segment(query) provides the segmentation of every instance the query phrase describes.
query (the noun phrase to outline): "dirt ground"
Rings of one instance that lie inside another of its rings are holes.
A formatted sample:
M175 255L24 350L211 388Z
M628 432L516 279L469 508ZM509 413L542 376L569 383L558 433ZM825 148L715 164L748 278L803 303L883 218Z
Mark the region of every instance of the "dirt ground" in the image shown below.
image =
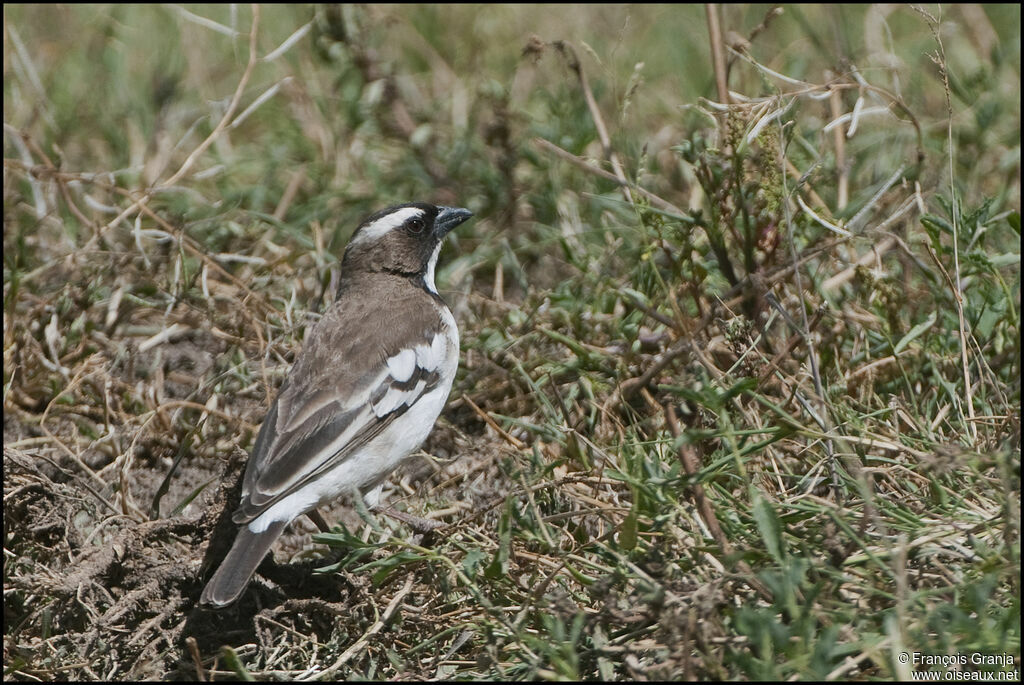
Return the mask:
M375 605L368 578L353 574L320 575L312 572L337 556L329 547L310 542L316 527L305 518L293 523L260 568L255 581L235 606L217 611L196 606L204 582L230 546L236 527L230 521L247 455L236 448L227 459L206 459L186 454L170 477L170 457L135 465L129 474L134 501L148 504L164 482L163 508L186 499L199 485L211 481L179 514L142 521L116 508L109 499L112 484L96 483L67 455L4 448L5 619L5 663L9 673L27 660L33 675L61 679L193 679L209 675L198 662L228 645L264 644L269 647L273 639L259 626L273 624L325 642L346 618L362 623L361 609ZM447 520L492 505L496 498L493 457L500 450L483 435L469 436L443 420L421 452L392 477L388 504L416 511L424 505L417 493L448 506ZM322 512L329 522L342 521L357 531L363 522L346 502ZM4 444L23 442L32 431L9 415L4 426ZM39 670L40 652L47 653L48 672ZM398 527L381 515L381 525Z

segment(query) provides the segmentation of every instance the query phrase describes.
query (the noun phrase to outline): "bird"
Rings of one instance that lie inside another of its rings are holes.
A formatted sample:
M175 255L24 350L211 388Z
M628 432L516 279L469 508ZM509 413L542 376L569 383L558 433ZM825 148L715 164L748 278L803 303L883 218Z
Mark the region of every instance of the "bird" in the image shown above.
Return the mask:
M428 436L451 391L459 360L459 332L453 314L436 290L435 270L445 235L474 215L468 209L412 201L380 210L360 222L344 251L335 301L313 327L260 427L243 476L241 501L231 518L240 527L232 547L204 588L199 602L217 608L232 604L241 595L273 543L292 520L342 496L360 494L369 499L378 494L386 477L420 446Z

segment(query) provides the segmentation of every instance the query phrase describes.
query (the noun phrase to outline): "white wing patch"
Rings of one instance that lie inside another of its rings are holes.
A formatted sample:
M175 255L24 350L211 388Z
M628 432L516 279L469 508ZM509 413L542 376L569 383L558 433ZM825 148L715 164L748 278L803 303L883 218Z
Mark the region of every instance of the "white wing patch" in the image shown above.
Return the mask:
M410 405L416 401L426 385L425 379L420 379L412 390L405 390L395 387L390 387L384 396L378 402L373 405L373 411L377 417L383 417L405 404Z
M446 359L447 343L445 336L441 333L436 333L430 345L417 345L415 351L416 363L425 370L429 372L438 370L442 363Z
M391 375L397 382L406 382L411 378L415 369L417 361L417 353L412 349L404 349L399 353L391 357L387 361L387 365Z
M359 230L350 242L350 245L377 240L392 230L401 226L408 220L417 216L421 216L425 214L423 210L415 207L406 207L386 215Z
M418 368L427 374L440 373L446 377L453 376L453 369L447 369L451 364L447 357L451 334L440 330L433 337L429 345L423 344L403 350L386 361L390 375L396 384L406 383L412 378ZM412 405L419 398L425 387L426 380L421 378L413 388L403 389L392 384L381 398L372 404L374 414L378 417L383 417L404 405ZM386 376L382 381L388 383Z

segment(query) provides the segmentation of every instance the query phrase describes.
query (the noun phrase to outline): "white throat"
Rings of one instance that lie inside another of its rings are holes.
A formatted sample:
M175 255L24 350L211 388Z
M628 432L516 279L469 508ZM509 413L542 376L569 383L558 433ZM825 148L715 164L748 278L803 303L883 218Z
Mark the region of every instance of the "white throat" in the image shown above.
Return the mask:
M424 282L427 289L434 294L438 294L435 282L435 270L441 248L442 242L438 242L428 262L427 268L424 277Z

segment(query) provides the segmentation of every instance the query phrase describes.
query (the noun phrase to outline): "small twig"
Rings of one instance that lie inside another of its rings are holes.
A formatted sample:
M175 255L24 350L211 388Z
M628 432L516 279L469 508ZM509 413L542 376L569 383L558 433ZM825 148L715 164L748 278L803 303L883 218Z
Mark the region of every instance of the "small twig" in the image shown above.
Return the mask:
M527 444L516 438L503 429L466 394L463 394L463 398L480 418L498 433L504 439L510 444L517 449L524 449Z
M837 234L846 237L851 237L852 233L846 229L831 222L820 216L806 204L800 196L798 191L794 191L793 195L802 210L819 224Z
M186 159L178 170L160 186L173 186L185 176L199 158L230 124L235 112L238 108L243 94L256 64L259 60L257 53L257 38L260 19L260 6L254 3L251 7L253 17L249 37L249 51L248 62L238 84L227 109L215 128L209 135Z
M141 205L140 210L168 232L175 235L180 241L181 246L188 252L199 259L209 268L217 273L240 290L245 293L246 299L251 300L267 315L278 315L277 310L268 303L265 296L258 295L234 275L227 271L215 260L209 256L201 246L181 229L177 229L170 224L146 205ZM262 347L263 340L260 327L247 308L243 307L241 312L249 321L253 325Z
M342 41L350 53L353 64L361 73L366 84L382 81L384 86L381 98L381 105L390 108L391 118L381 118L387 134L407 142L415 132L418 126L399 90L396 76L390 66L384 63L377 51L362 44L360 31L351 27L345 31ZM444 165L434 156L420 153L419 158L425 170L438 186L448 187L452 184Z
M87 482L83 481L80 476L64 468L54 460L36 451L30 456L5 444L3 454L3 459L8 460L24 459L23 464L32 464L36 459L45 461L66 476L74 479L93 495L97 501L104 505L115 515L122 514L113 504ZM103 481L79 458L72 453L71 457L82 470L100 483L100 489L105 488L107 484ZM33 472L37 472L39 467L33 466L27 468ZM54 439L61 448L68 449L61 443ZM49 442L51 438L41 438ZM5 497L10 495L5 492Z
M899 182L902 177L905 169L905 165L901 165L883 184L870 200L847 222L847 227L851 230L855 230L881 199L886 192Z
M295 198L302 182L306 180L306 165L302 164L294 171L293 171L286 188L274 211L273 216L277 221L282 221Z
M762 33L775 18L783 14L783 8L779 5L772 5L765 15L760 24L750 31L747 37L747 41L751 43Z
M684 332L679 322L665 315L635 298L627 293L625 293L630 303L637 308L656 321L665 325L680 333Z
M713 313L709 312L702 317L700 321L685 337L678 340L667 350L641 375L624 381L620 385L618 393L612 396L606 404L606 408L614 407L629 399L642 388L647 387L654 378L658 374L684 352L693 351L700 358L699 350L687 344L713 320ZM752 286L766 292L771 285L787 277L808 261L824 253L830 252L838 245L845 242L845 238L831 241L824 245L807 249L794 263L781 268L766 276L746 277L722 295L721 306L728 308L737 305L743 298L742 292ZM631 298L632 302L655 320L672 326L675 330L679 330L678 323L672 325L659 313L644 307ZM779 312L789 319L788 313L783 310ZM793 321L794 330L800 329Z
M320 513L318 509L315 508L306 513L306 517L316 526L321 533L327 533L331 532L331 526L326 521Z
M721 549L724 555L730 555L733 551L732 544L725 535L707 498L702 484L694 483L690 487L693 499L713 538ZM685 473L692 478L698 474L700 467L699 460L692 446L685 444L681 444L677 451L678 456ZM667 403L664 408L668 426L674 439L678 439L681 433L675 410L671 403Z
M806 191L815 205L826 211L831 212L830 208L818 194L813 187L807 186ZM799 183L805 176L787 157L785 160L786 170L791 176L795 180Z

